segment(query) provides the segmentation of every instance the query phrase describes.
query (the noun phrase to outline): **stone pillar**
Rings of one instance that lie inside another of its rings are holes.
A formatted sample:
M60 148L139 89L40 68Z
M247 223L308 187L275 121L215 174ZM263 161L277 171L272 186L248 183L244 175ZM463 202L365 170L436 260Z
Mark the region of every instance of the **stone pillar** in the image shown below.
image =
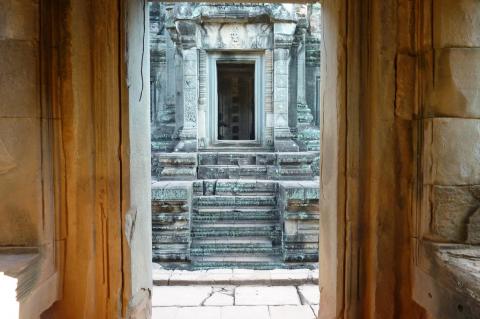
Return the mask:
M305 67L305 40L306 28L305 24L300 24L300 21L297 27L296 35L296 40L298 44L297 53L297 104L306 104L306 87L305 82L306 78Z
M198 63L199 59L195 41L196 27L194 23L182 21L177 21L176 25L182 52L183 60L183 125L179 133L179 141L175 147L174 151L179 152L192 152L197 151L197 120L198 98L198 88L199 84L198 73Z
M288 88L289 78L288 74L289 70L290 48L292 44L296 25L295 23L275 23L274 26L274 109L274 145L275 151L287 152L298 151L298 146L293 139L288 123Z

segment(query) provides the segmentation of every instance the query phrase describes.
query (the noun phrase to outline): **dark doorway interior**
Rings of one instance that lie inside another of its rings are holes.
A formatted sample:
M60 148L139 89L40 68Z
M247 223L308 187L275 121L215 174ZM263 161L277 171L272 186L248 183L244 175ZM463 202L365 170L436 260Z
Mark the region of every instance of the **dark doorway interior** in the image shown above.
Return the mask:
M224 63L217 63L218 95L218 140L255 140L255 114L254 91L254 85L255 67L254 63Z

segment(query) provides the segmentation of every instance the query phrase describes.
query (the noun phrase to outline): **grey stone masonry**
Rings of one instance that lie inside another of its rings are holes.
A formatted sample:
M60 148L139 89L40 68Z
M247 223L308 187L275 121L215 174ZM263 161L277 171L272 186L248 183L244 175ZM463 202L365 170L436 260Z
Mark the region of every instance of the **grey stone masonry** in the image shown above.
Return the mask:
M318 5L278 4L156 2L150 4L152 168L152 203L153 259L167 268L191 269L236 268L260 269L312 267L318 259L319 139L318 115L320 107L318 91L319 75L320 14ZM234 63L241 76L227 79L218 76L221 69L216 66ZM242 103L239 94L220 93L219 77L226 92L239 92L241 87L248 91ZM249 135L233 134L235 129L244 129L249 126ZM224 129L232 133L224 135Z
M191 208L192 186L191 182L156 182L152 184L152 238L153 260L157 262L168 261L188 261L190 258L190 224Z

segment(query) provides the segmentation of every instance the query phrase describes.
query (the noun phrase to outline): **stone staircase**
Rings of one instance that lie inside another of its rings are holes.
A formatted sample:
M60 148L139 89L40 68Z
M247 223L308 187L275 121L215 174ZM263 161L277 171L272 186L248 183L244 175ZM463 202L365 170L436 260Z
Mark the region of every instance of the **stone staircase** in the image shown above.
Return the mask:
M262 269L308 267L318 260L318 201L319 195L317 173L314 168L318 163L318 152L279 153L259 151L241 152L210 151L195 153L154 153L152 161L152 174L157 181L152 184L152 219L153 259L168 268L182 269L247 268Z
M313 152L278 153L270 152L204 152L198 154L198 179L250 179L273 180L283 179L288 180L303 179L308 180L313 178L312 163L314 167L317 153Z
M190 254L192 265L196 268L207 268L240 267L265 269L274 267L282 262L281 236L281 227L276 202L276 195L277 186L275 182L254 180L207 180L194 182L193 206L191 228L191 239Z

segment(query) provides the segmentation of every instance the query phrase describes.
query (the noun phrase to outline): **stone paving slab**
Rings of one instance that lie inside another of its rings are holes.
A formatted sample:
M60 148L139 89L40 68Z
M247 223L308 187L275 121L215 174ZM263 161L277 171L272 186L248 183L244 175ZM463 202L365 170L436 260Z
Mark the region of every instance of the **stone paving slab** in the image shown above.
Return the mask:
M293 306L287 305L282 306L269 306L270 318L273 319L315 319L316 317L311 307L307 305Z
M208 286L167 286L163 287L153 287L152 306L201 306L205 300L209 297L212 292L212 287Z
M221 312L222 318L229 319L270 319L268 307L266 306L231 306L227 307L223 307Z
M303 304L314 305L318 304L320 299L320 294L319 287L316 285L303 285L298 287L298 291Z
M294 306L288 305L286 306L247 306L199 307L154 307L152 311L152 319L317 319L311 307L307 305L300 305Z
M317 285L287 286L238 286L226 285L204 286L195 285L191 286L175 286L153 287L152 308L152 319L179 319L188 318L200 319L204 318L213 319L291 319L314 319L318 313L319 291Z
M300 299L294 286L277 286L273 287L263 286L241 286L236 288L235 293L235 305L300 305Z
M234 293L235 287L231 286L233 287L213 287L213 294L205 300L203 304L206 306L230 306L234 305Z
M222 310L221 307L184 307L180 308L175 318L176 319L222 319L221 314Z

